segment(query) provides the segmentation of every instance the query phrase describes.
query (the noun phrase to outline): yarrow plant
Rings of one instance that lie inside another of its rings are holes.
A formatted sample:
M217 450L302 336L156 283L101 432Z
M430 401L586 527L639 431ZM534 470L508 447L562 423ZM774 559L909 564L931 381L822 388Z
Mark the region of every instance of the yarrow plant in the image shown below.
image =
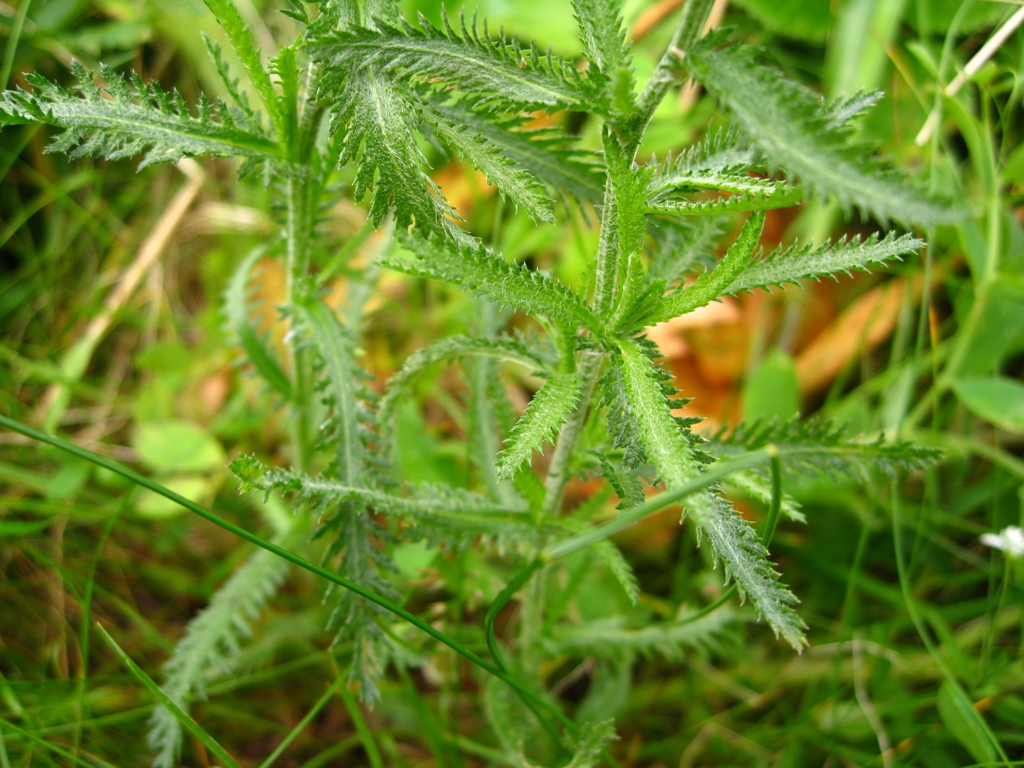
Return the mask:
M744 425L708 437L695 431L699 420L677 415L685 403L644 330L729 296L882 265L920 250L923 241L897 232L765 252L758 246L767 213L819 195L881 223L931 224L957 215L948 205L921 192L853 141L852 121L878 99L871 93L828 104L762 61L759 51L718 32L701 38L713 0L687 0L669 45L646 83L637 84L617 0L572 0L584 56L574 62L489 29L485 21L444 15L440 26L403 18L391 0L291 2L284 11L302 25L299 37L266 59L230 0L206 0L243 67L243 89L215 42L206 41L230 100L201 99L194 105L152 83L101 68L100 80L76 63L74 89L30 75L31 90L7 91L0 102L0 125L37 122L60 128L50 150L113 159L140 156L142 166L200 156L240 158L240 175L259 174L278 191L285 211L280 239L270 249L285 262L289 360L281 360L256 329L250 292L261 251L242 260L226 292L225 312L232 335L270 394L292 409L291 464L279 468L247 455L231 464L245 491L291 497L298 522L278 543L295 548L309 532L326 542L323 566L332 570L330 632L349 650L349 684L371 705L390 663L411 664L404 625L415 625L470 660L488 677L485 711L510 764L591 766L607 761L615 727L551 693L545 661L600 657L625 676L638 654L677 655L685 647L708 642L738 615L732 598L745 603L797 653L808 643L796 601L768 557L779 516L801 519L797 505L782 490L782 478L817 474L854 476L924 466L935 454L910 445L851 439L832 424L811 421ZM631 567L610 536L676 503L731 587L718 601L661 623L586 622L568 608L587 571L609 572L634 603L640 592ZM435 143L483 173L505 198L542 225L582 210L601 229L584 281L572 285L502 255L466 229L430 174L423 140ZM479 334L443 338L412 355L378 397L359 361L363 307L381 268L451 284L480 299ZM473 473L467 486L401 484L391 466L399 411L422 373L441 363L467 364L472 374ZM490 659L403 609L391 551L396 542L423 541L458 558L471 545L515 569L477 630ZM262 550L235 573L178 645L165 669L163 689L178 710L202 695L209 670L230 662L253 618L282 582L287 562ZM672 87L691 79L701 84L729 117L729 125L673 158L645 158L638 152L655 111ZM380 259L364 270L344 262L355 252L321 235L322 210L341 192L368 203L367 224L393 234ZM163 706L154 716L150 737L159 768L175 765L183 736L181 714ZM521 415L505 401L497 360L534 373L543 381ZM600 147L588 147L558 127L532 129L537 117L569 110L599 125ZM565 484L574 476L601 478L611 491L575 508L565 504ZM733 507L728 487L768 505L759 530ZM351 275L348 305L332 306L320 288L344 266ZM720 258L716 247L733 216L746 218ZM529 331L504 331L503 310L516 310ZM520 605L518 623L498 622L513 599ZM619 500L612 516L600 501L613 495ZM532 726L517 717L520 708L537 716Z

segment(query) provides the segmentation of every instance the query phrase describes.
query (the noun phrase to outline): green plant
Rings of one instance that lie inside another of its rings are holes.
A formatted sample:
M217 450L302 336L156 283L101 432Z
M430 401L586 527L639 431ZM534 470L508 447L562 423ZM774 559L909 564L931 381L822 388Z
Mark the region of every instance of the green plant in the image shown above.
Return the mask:
M492 604L476 641L431 632L516 692L551 735L546 743L513 722L517 706L503 687L487 686L487 711L508 759L595 764L613 732L604 721L573 720L545 688L544 655L616 654L621 668L639 653L676 653L681 645L706 642L740 614L723 607L736 592L795 650L803 648L805 628L766 554L780 513L800 514L782 491L781 477L822 472L864 477L873 469L920 468L935 457L929 450L875 440L849 440L827 423L758 425L705 439L672 411L684 405L643 329L698 309L719 297L883 264L922 248L922 240L897 234L761 253L758 245L767 210L795 205L809 195L832 196L845 208L882 221L927 224L951 220L956 212L880 166L853 142L851 121L876 98L867 94L829 105L759 62L757 51L716 34L700 39L712 2L690 0L656 71L637 93L617 6L612 0L574 1L587 66L570 63L470 22L410 25L387 0L290 5L304 32L265 64L237 9L227 0L207 0L248 76L245 90L232 77L216 44L208 44L232 103L202 99L195 109L157 86L102 70L103 88L80 66L76 93L35 76L32 90L5 93L0 123L39 122L63 128L52 148L77 156L142 157L142 165L204 155L242 158L240 173L261 173L285 204L284 234L274 248L286 260L289 360L281 362L255 329L247 290L258 254L242 260L225 296L228 323L256 373L292 411L291 468L269 468L251 456L232 462L245 490L293 495L304 512L280 540L294 547L318 519L326 562L340 574L333 593L332 631L352 648L349 681L370 704L389 660L408 664L408 640L380 609L398 607L390 544L420 540L459 554L484 540L517 571ZM579 623L565 611L587 569L608 569L635 603L639 590L629 565L608 537L625 526L679 502L735 587L708 606L663 623ZM582 282L574 285L505 258L460 227L441 190L428 176L423 138L436 140L482 171L507 199L542 223L556 218L549 197L560 197L565 210L597 204L600 242ZM389 466L400 408L418 375L434 364L467 358L515 362L544 379L522 417L511 419L493 363L473 368L473 477L468 486L398 484ZM410 358L378 400L359 364L362 305L381 266L452 284L480 298L479 335L445 338ZM171 658L164 689L179 708L201 693L206 671L232 655L248 622L281 581L281 560L259 553L229 581ZM670 87L690 77L705 85L734 122L675 159L639 161L645 129ZM343 262L352 252L317 236L319 212L342 181L357 199L370 195L368 224L396 234L383 259L365 271ZM565 485L572 475L602 475L619 500L620 516L608 520L600 503L563 510ZM570 109L598 124L599 149L555 129L530 131L533 115ZM151 732L159 766L174 764L181 721L160 709ZM733 507L719 484L726 481L770 505L761 535ZM523 588L515 657L505 660L495 621ZM750 214L720 261L699 242L735 212ZM340 265L358 288L343 311L326 304L319 288ZM529 464L554 442L546 473L534 473ZM501 333L510 309L527 332ZM549 584L555 577L568 579L558 594ZM476 653L485 641L493 662Z

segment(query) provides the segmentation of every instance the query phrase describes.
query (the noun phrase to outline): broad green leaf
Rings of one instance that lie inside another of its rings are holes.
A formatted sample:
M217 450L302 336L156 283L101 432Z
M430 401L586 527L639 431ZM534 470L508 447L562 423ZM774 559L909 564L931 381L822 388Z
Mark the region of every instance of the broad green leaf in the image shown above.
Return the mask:
M586 304L572 289L544 274L522 265L508 263L499 255L482 246L456 243L437 237L427 239L409 235L399 235L397 239L405 247L421 258L412 262L391 257L383 259L381 263L388 267L408 273L449 282L472 294L485 297L499 305L521 309L532 314L546 315L570 326L584 326L595 331L602 328L602 324Z
M420 111L423 118L437 136L454 149L465 160L484 173L488 180L517 205L523 206L536 221L552 222L554 218L551 209L551 203L542 184L529 173L502 152L483 135L464 124L453 123L439 113L425 107Z
M730 247L721 262L710 272L705 272L692 284L682 288L665 298L663 305L644 321L648 324L653 324L686 314L709 303L724 294L731 292L729 288L749 265L756 249L765 221L765 212L756 212L750 215L737 239Z
M952 386L959 400L974 414L1000 428L1015 432L1024 432L1024 384L1017 380L1001 376L991 377L962 377L954 380Z
M511 431L497 463L499 479L509 478L531 459L533 452L542 450L545 443L550 441L573 411L578 407L583 383L577 373L552 375L534 395L523 416Z
M490 38L486 25L482 30L460 18L460 32L455 31L448 16L443 14L443 29L435 28L422 16L419 29L402 20L393 25L383 25L378 29L355 28L339 31L311 42L308 47L313 56L331 67L376 69L391 76L435 83L440 82L473 95L479 105L510 106L517 110L536 108L553 109L571 107L589 110L600 106L600 91L569 63L539 51L536 45L525 46L506 37ZM323 85L339 94L335 80L328 74Z
M747 421L769 420L788 421L799 413L800 402L799 383L795 363L791 356L780 350L775 350L766 355L752 371L745 384L743 394L743 418Z
M76 61L71 66L77 82L74 93L37 75L28 75L27 79L35 90L31 93L21 90L4 92L0 101L0 126L25 123L39 123L56 126L65 130L48 145L48 151L63 152L74 158L86 156L120 159L141 154L140 168L156 163L176 162L182 158L199 156L240 157L256 162L268 160L282 164L287 158L285 151L255 123L241 112L234 113L221 102L213 104L204 99L198 104L198 116L193 116L180 94L166 94L156 83L145 84L136 74L130 84L106 66L100 67L107 87L96 86L90 73Z
M853 270L868 270L869 266L882 264L918 250L925 246L924 242L909 235L899 235L891 232L881 239L875 234L863 241L856 238L818 247L806 246L802 248L796 245L785 249L779 249L763 259L749 263L722 292L731 294L788 283L795 283L804 278L815 278L849 272Z
M815 194L835 196L846 210L853 207L882 219L921 224L948 222L957 219L960 214L950 206L910 186L901 175L883 170L877 164L865 161L863 149L851 145L847 129L833 126L831 117L819 98L783 77L775 70L758 64L751 49L738 47L717 49L720 39L716 38L689 51L684 61L692 76L701 83L735 116L750 140L761 149L768 161L781 167Z
M159 478L163 485L183 497L196 500L205 501L212 496L218 483L212 481L208 474L188 473ZM160 519L180 516L187 512L181 506L163 496L144 488L137 496L134 505L135 510L140 516L153 519Z
M223 468L227 460L221 444L210 433L194 423L180 420L141 422L135 431L132 442L140 460L152 469L167 472L201 472Z
M937 706L940 717L946 728L977 762L989 765L997 764L999 759L994 742L995 737L964 691L957 685L951 683L947 680L941 684L937 699Z
M288 401L291 397L291 383L275 355L267 345L250 320L249 285L252 269L264 254L264 249L256 249L245 258L232 275L224 294L224 309L228 329L245 352L246 357L266 384Z

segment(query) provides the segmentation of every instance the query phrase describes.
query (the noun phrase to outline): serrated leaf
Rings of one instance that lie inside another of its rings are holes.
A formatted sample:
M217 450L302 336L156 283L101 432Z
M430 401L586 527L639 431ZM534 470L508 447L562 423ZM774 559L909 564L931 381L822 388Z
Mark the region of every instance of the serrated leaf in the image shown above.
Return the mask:
M705 615L696 617L684 616L675 621L654 623L641 627L629 627L621 617L595 621L580 625L563 625L555 628L544 644L551 653L593 655L602 658L619 658L624 651L648 657L659 655L671 661L679 661L687 649L701 649L714 647L717 639L731 626L741 620L737 610L729 606L722 607Z
M890 232L883 238L874 235L862 241L858 239L846 240L817 247L807 246L802 248L796 245L783 249L779 249L761 260L749 262L744 270L723 289L722 294L731 294L774 285L781 286L787 283L797 283L800 279L834 275L855 270L867 271L870 265L882 264L918 250L926 246L924 242L909 235L900 235Z
M517 472L522 465L528 462L535 451L541 451L545 443L550 441L571 413L578 407L583 383L578 373L552 375L534 395L523 416L512 430L499 457L497 467L499 479L507 479Z
M338 94L331 123L332 132L345 131L339 159L341 165L358 157L354 195L359 200L373 187L369 217L378 226L388 213L393 213L397 225L404 228L412 224L429 232L455 229L448 218L456 214L445 200L439 188L424 171L426 160L419 147L412 129L419 117L412 95L373 68L352 67L337 74L344 79L344 89Z
M57 126L65 130L47 146L47 151L68 153L71 158L87 156L117 159L141 155L140 168L159 162L176 162L182 158L199 156L240 157L253 161L269 160L283 167L287 159L285 151L241 111L233 112L221 102L200 101L197 116L193 116L179 94L167 94L156 83L145 84L136 75L130 84L106 66L100 68L107 87L95 86L91 73L74 61L72 67L77 83L74 93L37 75L27 76L35 91L31 93L21 90L4 92L0 101L0 126L32 122Z
M289 565L287 561L265 550L258 550L217 590L207 607L189 623L184 636L177 642L170 657L163 667L164 681L161 687L169 699L187 713L190 701L205 698L205 685L211 673L222 674L231 668L242 641L250 635L250 622L260 614L267 601L275 594L283 580ZM154 768L172 768L179 763L183 732L182 723L166 706L158 705L150 718L147 742L156 753L153 763Z
M613 719L600 722L587 722L581 725L579 731L573 738L575 751L571 759L563 768L593 768L602 764L602 753L609 742L617 738Z
M632 112L635 105L634 101L630 46L623 29L619 0L573 0L572 5L579 29L585 57L591 64L588 74L602 84L606 93L606 98L620 114L627 115Z
M750 523L742 518L725 499L702 492L683 499L686 513L698 525L698 530L710 540L715 557L723 563L727 578L734 579L741 595L750 600L776 633L798 651L804 646L803 623L792 607L797 599L778 582L778 576L766 558L767 552ZM630 407L642 434L648 456L670 489L682 486L701 473L701 465L673 417L647 355L634 341L621 341L619 359Z
M646 227L646 187L654 171L652 166L637 167L610 130L604 130L603 143L607 172L612 185L615 205L614 212L615 231L618 245L618 263L621 270L628 258L641 250ZM609 212L603 210L601 218L606 219Z
M250 320L249 283L253 267L264 255L263 249L256 249L245 258L232 275L224 294L224 310L227 322L227 328L244 351L247 358L265 383L278 393L287 401L291 399L291 382L274 354L267 345Z
M502 35L491 39L485 22L482 29L460 17L460 32L455 32L447 13L442 13L443 29L435 28L421 15L419 29L402 19L396 24L380 25L379 29L351 28L313 40L308 46L313 56L331 67L355 68L362 67L377 68L391 76L434 83L441 82L477 97L480 105L513 107L513 112L524 109L576 107L587 110L600 106L599 91L569 64L549 54L542 54L535 45L525 46ZM339 95L338 81L328 74L322 86Z
M765 221L765 213L756 212L750 215L736 240L730 247L721 262L710 272L705 272L692 284L681 289L666 297L661 307L644 319L644 323L651 325L686 314L709 303L729 291L728 289L744 271L750 262L756 249Z
M439 113L425 107L421 111L421 116L437 136L450 146L465 160L484 173L488 180L517 205L523 206L536 221L552 222L554 218L551 209L551 203L542 184L529 173L502 152L483 135L476 132L467 125L453 123Z
M613 576L623 589L627 597L633 605L637 604L640 592L636 576L631 566L617 546L609 540L605 539L593 545L592 550L605 565Z
M394 422L399 404L408 393L410 383L426 369L435 364L465 356L480 355L518 362L534 371L545 368L545 361L531 351L521 342L512 338L478 338L463 336L452 336L418 351L408 358L401 368L388 382L385 393L380 403L378 420L381 431L382 442L389 446L393 435Z
M454 284L470 293L487 298L499 305L520 309L532 314L545 315L573 327L582 325L594 331L602 329L602 324L582 299L567 286L544 274L522 265L508 263L499 255L480 245L455 243L438 237L425 238L400 234L397 238L402 245L420 257L413 262L401 261L394 257L384 258L381 263L393 269Z
M716 243L726 230L726 217L716 216L700 217L695 224L685 224L678 220L658 221L658 229L654 229L657 248L651 257L647 278L651 281L663 280L670 287L700 264L711 265Z
M881 471L891 474L901 469L911 470L927 468L941 457L941 451L905 443L886 443L881 437L871 442L846 436L842 426L828 421L817 419L801 420L795 419L788 422L767 422L739 425L727 433L723 430L710 439L717 454L735 455L773 445L778 449L787 474L800 474L838 479L842 476L864 482L872 471Z
M259 49L238 10L231 0L203 0L208 9L213 13L244 68L249 79L271 117L278 138L283 145L287 146L291 133L291 126L287 120L287 114L282 109L268 72L264 67Z
M567 195L578 202L600 203L603 193L603 167L593 161L591 154L568 148L567 138L561 131L524 128L522 117L498 119L493 114L479 115L462 102L452 104L436 105L431 108L446 117L450 122L471 128L548 187L563 197Z
M900 174L886 171L866 160L864 150L850 145L848 131L835 126L835 116L826 109L819 98L783 77L775 70L756 63L752 50L744 47L716 48L721 41L716 37L689 50L684 62L690 73L733 113L750 140L762 150L768 161L781 167L817 195L834 195L845 209L855 208L881 219L920 224L948 222L958 218L958 212L950 206L910 186Z

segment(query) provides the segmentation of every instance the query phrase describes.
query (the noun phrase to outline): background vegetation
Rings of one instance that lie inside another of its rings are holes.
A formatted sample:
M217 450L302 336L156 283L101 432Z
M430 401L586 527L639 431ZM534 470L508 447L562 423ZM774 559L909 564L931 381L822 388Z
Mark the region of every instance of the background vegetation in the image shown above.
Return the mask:
M809 626L810 649L797 656L761 625L745 624L696 647L666 649L623 662L612 634L608 654L545 673L562 699L617 714L616 758L633 766L1024 765L1024 561L980 543L982 534L1022 524L1024 404L1024 148L1024 35L1018 30L954 95L937 97L1019 4L950 0L737 0L722 9L735 37L758 42L793 77L831 98L881 87L887 96L862 122L861 133L936 190L966 203L970 217L922 233L929 245L922 258L796 291L739 297L651 332L707 430L749 418L820 414L869 435L882 432L943 449L944 460L932 470L874 483L824 482L790 488L808 521L780 525L772 550ZM280 214L257 177L236 182L234 164L216 161L136 170L135 162L74 161L44 152L48 131L21 126L2 132L0 206L0 411L130 464L263 536L287 529L288 509L239 495L226 461L246 452L283 465L289 418L238 365L225 326L222 295L240 258L277 233ZM250 553L235 539L103 470L0 433L0 766L145 765L153 759L146 737L155 701L93 627L98 620L137 664L155 678L189 622ZM505 762L483 715L480 678L447 648L432 648L406 669L392 668L371 711L358 704L337 676L348 649L331 649L320 585L301 573L283 570L284 588L253 619L234 664L211 678L192 715L244 764L257 765L293 734L276 765L485 765ZM23 0L0 8L4 44L0 82L23 85L26 70L68 83L70 61L130 69L192 97L223 88L197 34L221 35L199 0ZM703 603L719 594L674 512L617 538L640 577L643 598L634 610L610 581L584 578L574 609L592 618L639 610L645 617L670 618L696 594ZM478 176L429 147L437 181L476 233L489 232L498 218L501 251L575 281L596 238L582 215L561 226L535 226L526 213L507 211ZM372 300L362 365L382 382L416 349L471 325L477 306L456 290L387 272ZM468 471L465 380L447 368L424 382L400 416L400 468L405 480L459 483ZM456 559L410 544L395 551L410 609L459 637L462 623L476 625L510 574L471 551ZM580 50L569 3L485 1L478 6L492 24L571 56ZM717 121L715 102L686 87L661 107L640 153L660 155L691 143ZM813 202L767 216L767 244L874 231L873 221L850 221L831 205ZM625 2L640 79L656 65L680 2ZM328 219L329 232L372 259L378 236L362 232L365 209L339 198ZM291 40L295 24L272 3L239 3L245 19L260 40ZM281 266L266 260L257 282L268 329L284 291ZM181 765L216 765L202 741L188 738ZM585 482L570 484L572 502L612 505ZM440 22L440 2L405 0L403 9ZM587 147L601 145L593 126L562 114ZM510 393L523 408L538 383L523 376ZM344 273L328 285L342 297Z

